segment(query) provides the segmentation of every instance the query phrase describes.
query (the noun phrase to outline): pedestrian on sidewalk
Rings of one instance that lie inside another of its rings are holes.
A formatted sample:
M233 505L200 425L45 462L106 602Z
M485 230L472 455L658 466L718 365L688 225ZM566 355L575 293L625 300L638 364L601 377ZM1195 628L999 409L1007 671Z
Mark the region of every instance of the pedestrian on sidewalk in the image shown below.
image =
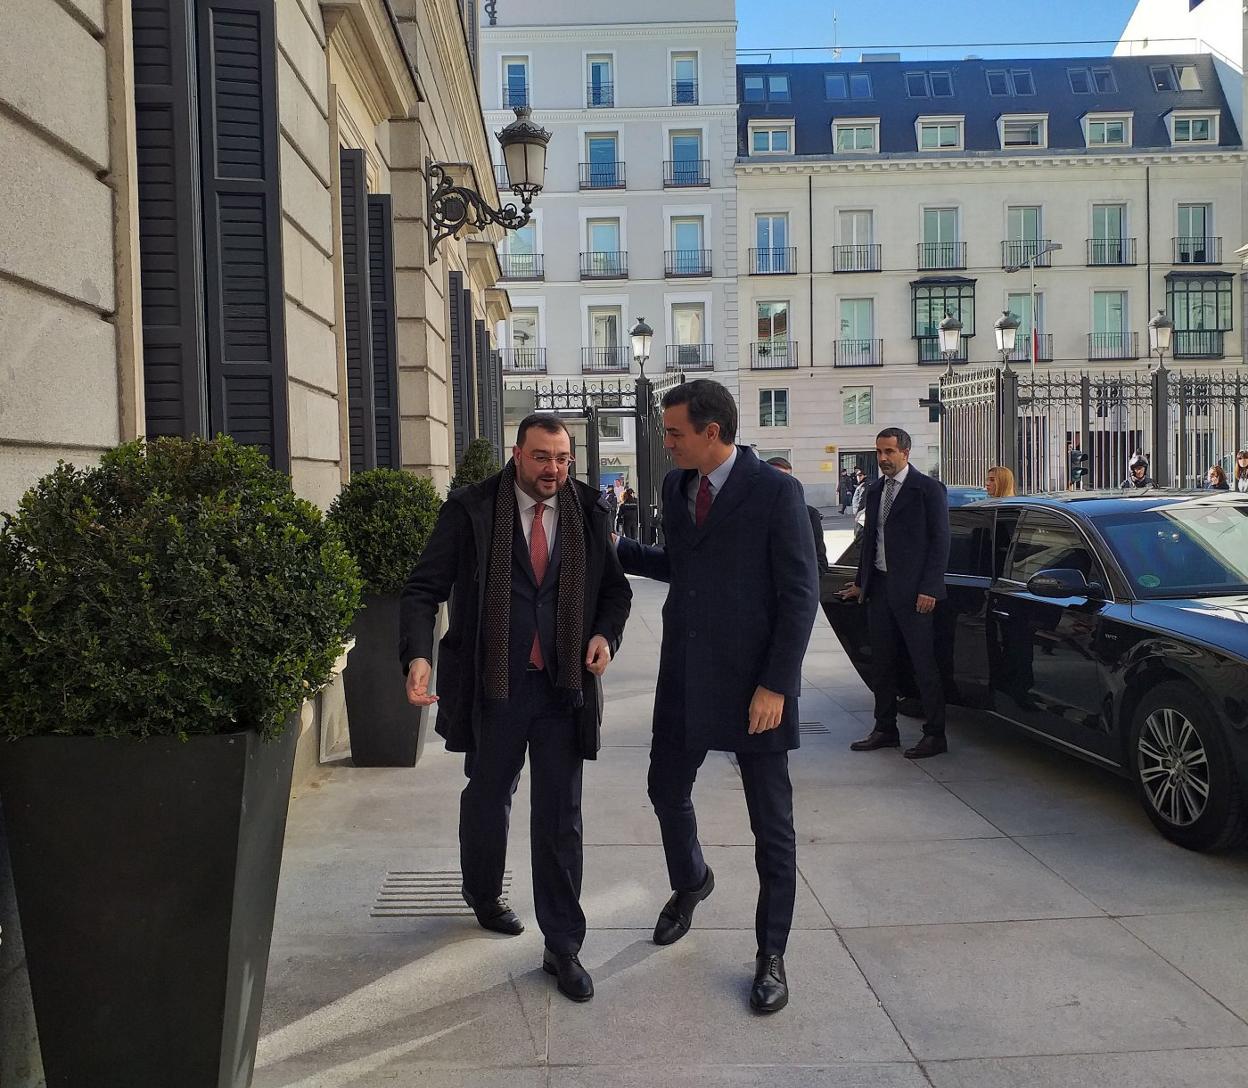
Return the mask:
M609 518L613 529L615 525L619 502L618 497L613 486L605 486L603 489L603 495L606 500Z
M902 753L913 760L946 753L944 690L937 659L934 635L934 612L937 602L946 596L944 578L948 561L950 537L946 488L910 464L911 436L900 428L887 428L877 435L876 450L882 477L868 488L864 499L865 523L856 582L841 593L842 599L867 601L875 702L874 727L870 734L850 745L855 752L900 746L897 716L899 649L904 643L916 678L925 718L922 740Z
M620 501L617 520L617 530L630 539L637 539L639 532L639 502L635 491L630 487L626 487Z
M593 982L577 958L587 927L580 903L583 862L581 807L582 760L597 757L602 705L600 679L618 649L631 605L631 590L610 540L611 524L605 499L592 487L570 478L571 438L562 420L533 414L520 423L512 458L499 474L451 493L401 596L400 651L409 702L418 706L438 705L437 728L449 751L464 752L467 783L461 795L459 832L464 898L483 928L512 936L525 928L502 895L511 802L528 752L531 775L531 847L536 916L546 941L542 967L572 1001L587 1001L593 996ZM438 606L450 599L450 627L439 648L437 696L429 693Z
M851 501L851 512L855 521L855 541L861 537L865 520L863 505L868 484L865 472L858 467L855 471L855 486Z
M755 840L760 889L756 917L757 954L750 1003L758 1012L774 1012L788 1004L788 990L783 958L792 921L796 884L796 850L788 753L799 746L798 705L802 664L818 607L818 579L809 523L799 482L761 462L750 447L736 445L737 409L731 393L717 382L701 379L676 386L663 397L665 445L677 466L663 481L663 547L646 546L620 537L617 548L626 571L669 583L656 694L648 788L661 830L672 895L661 911L653 936L657 945L673 944L689 931L695 906L713 892L714 877L699 844L692 794L696 773L710 751L735 752Z
M847 470L842 470L838 484L839 514L843 516L852 503L853 494L856 485Z
M830 569L827 554L821 512L815 507L807 504L806 509L810 521L815 544L817 564L820 575L828 573ZM788 475L793 475L793 470L791 463L785 458L781 456L776 456L767 460L767 464Z

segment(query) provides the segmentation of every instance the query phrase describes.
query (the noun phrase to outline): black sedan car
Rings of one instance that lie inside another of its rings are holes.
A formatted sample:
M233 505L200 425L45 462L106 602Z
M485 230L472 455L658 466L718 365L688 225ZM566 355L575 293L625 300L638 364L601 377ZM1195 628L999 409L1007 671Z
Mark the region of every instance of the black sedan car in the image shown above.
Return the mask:
M937 646L950 702L985 711L1066 751L1133 778L1148 816L1165 837L1192 850L1226 849L1248 839L1248 496L1169 493L1074 493L983 501L951 510L951 552L946 580L948 598L937 607ZM824 610L859 673L870 683L870 652L866 607L829 598ZM857 542L832 567L831 583L855 576Z

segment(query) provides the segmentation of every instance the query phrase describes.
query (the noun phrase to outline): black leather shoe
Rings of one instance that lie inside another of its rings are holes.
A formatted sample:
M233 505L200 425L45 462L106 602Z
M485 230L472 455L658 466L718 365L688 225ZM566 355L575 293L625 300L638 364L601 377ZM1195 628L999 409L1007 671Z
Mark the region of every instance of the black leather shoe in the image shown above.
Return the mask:
M509 905L506 900L500 897L476 903L465 891L463 895L466 902L473 910L478 922L484 929L506 935L520 935L524 930L524 925Z
M851 751L861 752L890 747L900 747L899 735L894 732L883 731L877 728L865 737L850 744Z
M904 750L903 755L909 759L920 759L932 757L947 752L948 748L946 738L942 735L924 735L917 744Z
M556 977L557 988L565 996L576 1002L588 1002L594 995L594 989L591 977L581 964L576 954L568 953L556 953L546 948L543 958L543 971Z
M771 1013L781 1010L787 1005L789 995L783 960L781 955L758 955L756 963L756 971L750 997L751 1008L761 1013Z
M697 904L708 897L714 889L714 880L713 871L707 865L707 874L701 887L697 890L684 892L674 892L660 913L653 936L654 942L659 945L670 945L685 935L691 926L693 913Z

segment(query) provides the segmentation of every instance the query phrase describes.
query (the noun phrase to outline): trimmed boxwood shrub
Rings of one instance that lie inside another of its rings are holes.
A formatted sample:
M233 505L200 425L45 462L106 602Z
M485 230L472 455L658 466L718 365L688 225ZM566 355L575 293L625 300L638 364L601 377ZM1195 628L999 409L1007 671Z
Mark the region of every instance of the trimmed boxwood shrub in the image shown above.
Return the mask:
M375 594L398 594L427 543L442 501L431 480L403 470L380 468L355 474L330 507L327 519L358 563L366 591Z
M293 495L287 477L273 470L261 454L223 437L215 440L162 438L125 444L105 454L98 466L80 469L63 462L25 494L16 514L0 516L0 735L65 734L127 736L218 734L253 728L269 739L279 735L290 713L328 681L361 598L355 563L314 505Z
M500 469L496 459L493 445L485 438L472 439L465 451L464 455L450 483L450 490L480 482L497 473Z

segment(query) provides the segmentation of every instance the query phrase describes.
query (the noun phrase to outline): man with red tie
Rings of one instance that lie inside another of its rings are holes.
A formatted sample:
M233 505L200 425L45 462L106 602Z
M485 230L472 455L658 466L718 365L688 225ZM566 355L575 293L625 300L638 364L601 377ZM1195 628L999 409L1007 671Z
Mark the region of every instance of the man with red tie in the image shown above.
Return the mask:
M762 463L750 448L736 445L737 407L727 388L703 378L675 387L663 397L665 444L677 466L663 482L663 548L649 547L621 537L616 545L625 571L669 582L655 702L648 791L659 820L672 894L655 925L654 942L669 945L689 932L695 907L714 890L714 876L702 853L692 799L694 780L709 751L734 752L756 841L756 863L760 886L756 917L757 952L750 1004L758 1013L776 1012L787 1004L789 993L784 958L793 915L797 869L788 752L799 745L798 707L802 663L818 608L819 591L815 550L801 485L796 479Z
M570 1000L587 1001L594 987L578 956L587 925L579 903L582 876L581 761L597 757L602 705L600 678L620 645L632 594L610 540L612 526L607 500L595 489L571 478L571 437L557 417L534 415L521 421L511 462L488 481L452 491L401 596L400 659L406 673L408 699L415 705L438 704L437 729L450 751L465 752L467 783L461 795L459 834L464 897L484 929L510 935L522 933L523 924L502 896L511 801L528 753L531 777L531 838L535 909L545 940L543 966ZM450 625L440 644L436 695L430 693L434 630L439 604L450 599Z

